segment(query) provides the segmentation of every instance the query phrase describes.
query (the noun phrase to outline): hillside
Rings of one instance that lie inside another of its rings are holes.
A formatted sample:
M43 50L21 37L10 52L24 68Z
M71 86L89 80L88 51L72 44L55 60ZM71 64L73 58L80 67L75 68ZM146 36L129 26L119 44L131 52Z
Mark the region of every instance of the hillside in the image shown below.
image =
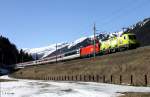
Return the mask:
M137 39L140 43L141 46L146 46L150 45L150 18L148 18L144 19L144 20L139 22L132 26L128 28L127 32L131 32L136 34Z
M146 46L148 47L142 47L135 49L127 51L110 54L96 57L96 59L91 58L81 59L63 62L51 64L41 65L37 66L27 67L18 71L11 75L19 77L32 77L37 78L35 77L50 76L56 76L61 75L59 76L70 75L106 75L106 80L109 82L110 80L108 78L112 75L116 76L115 82L118 83L118 77L119 75L123 75L124 79L123 78L124 83L128 83L128 79L129 79L131 74L136 77L134 80L135 84L141 85L143 80L143 77L146 73L149 77L150 71L150 52L150 46Z

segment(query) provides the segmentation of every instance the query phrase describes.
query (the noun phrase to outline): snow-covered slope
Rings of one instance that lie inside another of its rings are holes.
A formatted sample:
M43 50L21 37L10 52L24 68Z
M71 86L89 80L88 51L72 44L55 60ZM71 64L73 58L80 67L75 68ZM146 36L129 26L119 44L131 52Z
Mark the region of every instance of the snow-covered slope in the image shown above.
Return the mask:
M79 43L80 43L86 39L87 39L87 37L84 37L80 38L76 40L75 41L70 43L68 47L69 48L70 48L78 44Z
M28 49L24 49L25 52L30 53L35 59L36 53L38 56L38 58L42 58L46 57L52 53L56 51L56 44L57 46L57 50L62 49L66 47L68 49L69 49L75 46L80 43L81 43L87 39L87 37L83 37L81 38L80 38L74 41L75 42L67 43L60 43L54 44L44 47L36 48ZM67 51L66 49L65 51Z
M25 52L30 53L35 59L36 53L38 56L38 58L43 58L47 56L51 53L55 51L56 49L56 45L57 45L57 49L60 49L68 45L68 43L57 43L57 44L53 44L48 46L37 48L28 49L24 49Z
M144 20L139 22L135 25L133 26L138 26L143 27L146 23L150 22L150 18L148 18L144 19Z

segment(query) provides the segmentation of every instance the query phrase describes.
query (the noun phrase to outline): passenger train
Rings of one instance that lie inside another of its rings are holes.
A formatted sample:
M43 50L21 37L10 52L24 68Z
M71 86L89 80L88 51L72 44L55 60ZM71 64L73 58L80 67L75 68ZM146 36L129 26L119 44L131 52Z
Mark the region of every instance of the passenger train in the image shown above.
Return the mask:
M93 55L94 52L97 55L109 54L112 53L124 50L132 49L133 48L137 48L139 45L139 43L136 38L136 35L132 33L125 33L127 34L123 34L119 36L116 36L110 37L107 39L99 41L98 39L95 44L96 45L89 45L85 47L82 47L78 49L71 51L61 54L50 57L45 58L34 61L32 61L21 63L16 64L16 68L23 68L27 66L36 65L51 63L63 61L75 59L79 58L83 58L88 57Z

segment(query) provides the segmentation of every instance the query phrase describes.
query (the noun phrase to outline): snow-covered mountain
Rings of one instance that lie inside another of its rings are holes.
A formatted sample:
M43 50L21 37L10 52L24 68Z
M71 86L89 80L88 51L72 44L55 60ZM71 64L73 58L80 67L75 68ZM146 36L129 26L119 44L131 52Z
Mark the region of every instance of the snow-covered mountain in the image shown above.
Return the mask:
M37 54L38 56L38 58L42 58L54 56L54 55L63 53L77 49L82 48L80 47L84 47L88 45L93 44L93 35L92 35L88 37L82 37L72 42L68 43L60 43L54 44L44 47L29 49L24 49L25 52L30 53L33 57L35 60ZM99 41L100 41L109 37L116 36L118 36L122 34L124 32L122 31L118 32L115 32L108 35L109 34L100 34L96 36ZM57 51L56 48L56 44L57 46Z
M80 38L76 40L75 41L70 43L68 46L68 48L70 48L78 44L79 43L80 43L85 40L87 39L87 37L84 37Z
M36 55L38 55L38 58L43 58L53 56L57 54L65 53L66 52L81 48L82 47L84 47L88 45L93 44L93 34L92 36L86 37L82 37L72 42L68 43L60 43L54 44L44 47L36 48L28 49L24 49L25 52L29 53L34 57L32 58L36 58ZM124 32L122 31L118 32L117 32L109 34L110 35L104 34L100 34L96 36L99 41L100 41L109 37L111 37L115 35L116 36L118 36ZM57 51L56 48L56 44L57 46Z
M57 43L57 52L56 49L56 44L53 44L45 47L29 49L24 49L25 52L32 54L32 55L35 59L36 53L38 56L38 58L42 58L49 57L54 55L63 53L73 50L78 49L82 47L84 47L88 45L93 44L93 35L92 35L88 37L82 37L72 42L68 43ZM141 44L146 45L150 44L150 41L148 41L150 37L150 34L147 32L150 32L150 18L148 18L141 21L134 25L128 27L126 31L112 32L114 33L106 34L100 34L96 36L100 41L108 39L110 37L123 35L121 34L125 33L132 32L136 34L137 35L137 39L142 42L141 43ZM147 37L146 40L148 42L144 42L146 41L142 37L142 36Z
M37 48L28 49L24 49L25 52L30 53L33 57L35 60L37 54L38 56L38 58L42 58L54 56L54 55L63 53L77 49L82 48L80 47L84 47L88 45L93 44L93 34L92 36L86 37L82 37L72 42L68 43L61 43L53 44L48 46ZM109 34L110 35L104 34L100 34L96 36L99 40L100 41L108 37L115 35L118 35L116 36L120 35L120 33L122 34L123 32L122 31L120 32L117 33L117 32ZM57 46L57 51L56 48L56 44Z
M36 55L38 55L38 58L42 58L49 57L54 55L59 54L73 50L78 49L82 47L84 47L93 43L93 39L92 38L94 37L90 36L88 37L82 37L72 42L68 43L61 43L53 44L48 46L37 48L28 49L24 49L25 52L29 53L34 57L32 58L36 58ZM106 36L107 35L101 34L97 36L100 40ZM57 52L56 49L56 44L57 46Z
M57 44L53 44L48 46L37 48L28 49L24 49L25 52L29 53L34 57L32 58L36 58L36 55L38 55L38 58L43 58L47 56L53 52L56 51L56 45L57 45L57 49L60 49L66 46L68 46L68 43L57 43Z

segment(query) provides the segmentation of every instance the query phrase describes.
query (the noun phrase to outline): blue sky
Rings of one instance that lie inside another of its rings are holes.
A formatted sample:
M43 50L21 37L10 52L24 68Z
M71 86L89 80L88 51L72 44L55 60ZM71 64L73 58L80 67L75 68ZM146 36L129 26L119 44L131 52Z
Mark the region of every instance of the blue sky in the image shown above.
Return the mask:
M97 33L106 31L107 32L112 32L121 30L122 27L127 27L138 22L139 21L145 18L150 17L150 0L0 0L0 35L2 35L9 38L11 42L13 42L19 48L32 48L46 46L55 43L66 42L70 42L75 40L81 37L92 35L92 26L95 21L97 29Z

